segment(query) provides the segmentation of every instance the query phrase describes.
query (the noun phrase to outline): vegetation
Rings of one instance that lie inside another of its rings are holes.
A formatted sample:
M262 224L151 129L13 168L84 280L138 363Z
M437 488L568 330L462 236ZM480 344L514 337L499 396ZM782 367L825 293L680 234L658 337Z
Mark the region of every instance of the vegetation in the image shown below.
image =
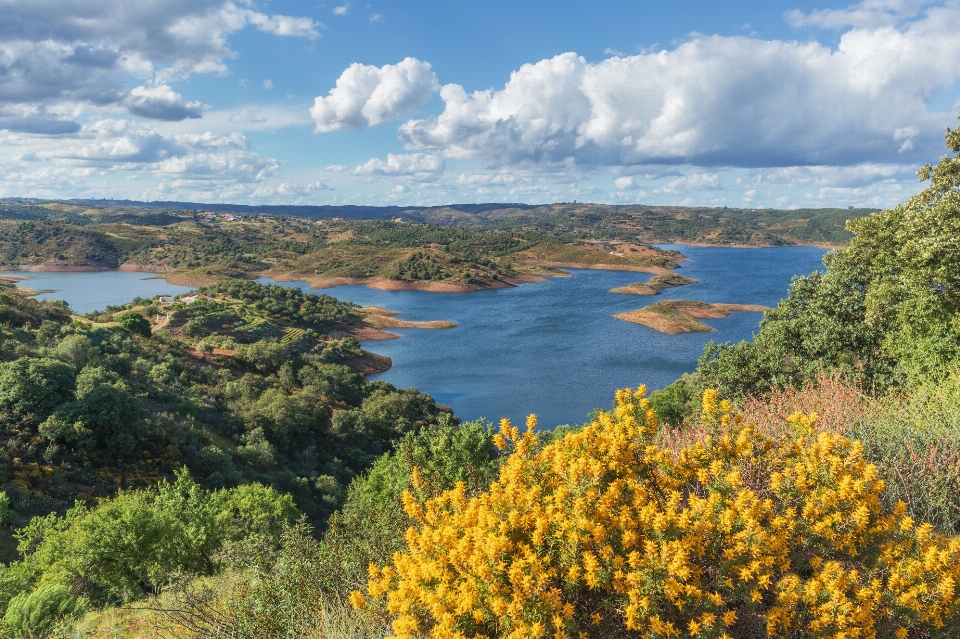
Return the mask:
M202 290L212 299L161 306L155 300L142 300L83 319L70 316L61 307L23 297L8 285L0 291L0 314L6 325L0 337L0 467L9 519L19 526L35 515L66 511L77 500L90 504L121 489L150 487L186 466L204 487L215 489L257 482L293 495L298 508L318 527L342 504L346 486L405 433L441 423L457 423L448 409L412 389L401 391L384 382L368 383L352 364L369 357L349 334L363 319L352 304L290 288L247 282L226 282ZM161 317L156 331L146 319Z
M368 595L386 598L394 637L463 636L592 636L703 637L835 637L850 632L864 636L907 637L909 632L935 631L960 624L960 604L955 599L960 539L942 537L907 516L903 502L888 511L882 505L883 484L874 466L862 460L861 447L840 436L814 432L814 415L793 414L794 435L781 444L761 437L710 390L703 397L704 417L726 431L675 453L653 444L658 422L643 389L619 392L613 413L603 413L584 429L536 452L533 419L524 435L508 423L503 424L497 446L512 451L495 482L482 495L469 499L463 484L423 503L408 492L404 494L405 511L419 523L406 537L407 549L384 566L371 566ZM365 608L367 598L357 590L350 597L354 607Z
M524 434L506 421L497 435L486 423L463 423L425 394L363 379L357 363L368 358L353 337L369 313L330 297L238 280L265 268L330 277L380 277L386 281L488 284L546 264L575 263L655 270L666 277L676 256L641 246L644 214L596 219L572 238L558 213L596 214L587 204L558 206L555 226L546 211L470 209L499 230L376 221L308 221L268 216L231 223L191 211L167 212L150 223L117 219L120 210L88 212L19 202L16 223L78 228L108 238L120 261L136 255L214 280L194 303L142 300L80 318L63 305L35 302L0 284L0 474L0 516L8 562L0 571L0 636L21 637L469 637L865 637L919 639L956 636L960 623L960 473L960 265L956 250L960 226L960 131L946 135L952 155L919 172L929 187L900 206L849 222L850 244L828 255L823 272L796 279L777 308L767 312L753 343L708 345L696 372L653 394L620 390L613 411L595 413L588 424L540 434L532 417ZM50 259L58 237L37 234L29 259ZM706 234L724 242L740 227L727 221ZM764 234L800 228L801 213L779 230L752 219ZM687 303L687 318L707 310Z
M164 272L169 280L195 286L239 279L252 279L264 273L304 279L389 280L410 283L442 282L469 289L508 285L511 281L545 270L534 262L559 256L565 261L588 264L616 264L622 260L586 242L520 230L480 230L415 223L333 220L311 222L296 218L273 216L226 218L189 212L171 212L158 219L154 214L129 211L118 222L116 216L74 214L70 216L4 219L4 207L0 204L0 263L9 268L36 268L52 270L130 268ZM644 254L633 256L628 262L645 270L658 267L673 268L677 254L646 246Z

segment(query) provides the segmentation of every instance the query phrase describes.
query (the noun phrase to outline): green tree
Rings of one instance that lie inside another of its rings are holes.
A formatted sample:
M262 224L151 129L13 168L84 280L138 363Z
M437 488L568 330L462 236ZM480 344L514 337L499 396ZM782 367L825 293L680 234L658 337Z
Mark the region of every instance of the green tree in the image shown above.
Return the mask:
M120 326L131 333L147 337L151 337L151 326L148 320L139 313L131 311L114 316L114 321Z
M72 400L76 381L76 373L72 367L60 361L45 358L37 359L24 357L8 363L0 363L0 422L5 431L23 428L35 428L61 405Z
M145 425L141 417L141 404L118 374L100 367L86 367L77 377L76 401L64 403L40 426L39 433L46 438L66 444L87 460L111 463L126 460L134 455L141 438L145 433Z
M237 545L246 545L248 550L276 548L283 526L295 518L297 511L290 497L258 484L216 491L203 490L183 469L173 482L163 482L155 489L122 491L92 507L79 503L60 518L55 514L35 518L15 534L23 559L0 570L0 606L4 607L18 595L48 584L67 584L76 592L86 593L94 605L129 601L160 592L177 575L212 575L230 563Z

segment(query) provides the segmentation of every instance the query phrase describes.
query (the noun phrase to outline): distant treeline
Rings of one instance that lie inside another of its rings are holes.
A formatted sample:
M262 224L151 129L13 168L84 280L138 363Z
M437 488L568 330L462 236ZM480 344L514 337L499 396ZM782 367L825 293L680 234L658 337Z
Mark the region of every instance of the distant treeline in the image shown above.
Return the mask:
M523 230L550 235L566 241L599 239L654 242L688 242L723 245L845 244L852 236L844 227L847 220L866 216L879 210L865 208L781 209L741 209L722 207L695 207L566 203L536 205L512 203L456 204L428 207L372 206L260 206L179 202L142 202L126 200L77 200L49 201L22 199L0 200L0 217L22 220L60 220L81 223L125 222L150 225L169 225L204 212L286 216L307 219L399 220L449 226L464 226L480 230Z

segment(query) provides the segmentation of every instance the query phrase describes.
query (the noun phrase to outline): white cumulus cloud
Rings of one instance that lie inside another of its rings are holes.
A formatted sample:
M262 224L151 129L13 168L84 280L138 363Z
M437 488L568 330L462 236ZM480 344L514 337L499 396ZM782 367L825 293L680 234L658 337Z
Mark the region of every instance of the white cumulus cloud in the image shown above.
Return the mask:
M439 86L430 64L410 57L394 65L389 64L379 67L354 63L343 72L327 96L318 96L310 112L315 122L317 132L325 133L351 128L361 129L365 126L376 126L398 117L409 114L426 103Z
M409 150L434 153L444 157L482 161L489 166L535 164L569 161L588 166L618 166L643 164L754 167L852 164L882 161L899 152L902 158L924 159L940 151L943 127L952 122L952 115L928 111L927 106L938 90L952 86L960 77L960 6L931 7L920 17L899 26L886 25L848 28L834 48L816 42L772 41L743 37L697 36L669 51L606 59L594 64L571 52L520 67L502 89L468 92L454 83L439 90L446 108L438 116L408 121L400 127L399 137Z
M310 18L264 14L226 0L99 0L93 3L74 0L0 0L0 119L20 110L34 110L33 120L0 122L0 127L15 131L60 132L59 117L45 113L66 107L73 110L118 104L141 116L167 120L197 117L200 105L182 100L168 85L196 73L227 73L224 61L237 55L227 45L227 36L250 25L273 35L317 38L320 24ZM130 77L140 78L145 84L128 92L126 83Z
M388 153L386 161L376 158L372 158L365 163L356 167L353 173L357 175L375 175L412 177L423 180L438 177L444 170L444 161L438 156L419 153L409 154L396 154Z
M201 118L202 104L198 102L185 102L181 94L174 92L170 86L165 84L157 86L143 86L137 87L130 91L123 103L131 114L154 119L170 121L178 121L189 118Z

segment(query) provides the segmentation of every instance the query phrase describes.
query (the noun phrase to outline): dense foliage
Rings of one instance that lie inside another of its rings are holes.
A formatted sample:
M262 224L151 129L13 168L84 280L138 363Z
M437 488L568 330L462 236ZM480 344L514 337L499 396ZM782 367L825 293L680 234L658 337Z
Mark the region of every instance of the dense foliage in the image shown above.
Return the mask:
M926 166L919 173L922 180L930 180L930 185L914 197L891 209L849 221L847 226L855 235L846 248L826 254L824 271L795 278L786 297L774 309L766 313L752 342L709 344L693 377L683 378L654 398L654 403L677 424L703 388L715 387L731 399L806 382L825 370L842 371L851 380L878 391L900 387L914 380L944 375L960 358L960 221L960 128L947 131L947 145L954 155L943 157L936 167Z
M147 487L185 466L208 488L229 487L256 481L293 495L299 508L318 526L342 503L347 485L404 434L448 418L449 410L411 389L400 391L385 382L368 383L350 363L367 356L353 337L338 337L357 319L353 305L289 288L246 282L226 282L207 290L215 300L167 305L160 316L164 327L154 332L145 315L155 319L160 306L150 299L94 316L98 323L72 319L60 306L28 300L10 288L0 289L0 315L7 323L0 337L0 471L12 519L21 524L31 516L66 510L77 499L92 501L122 488Z
M576 433L536 452L532 420L525 435L505 421L497 444L513 451L488 491L470 499L463 484L423 504L408 491L404 496L406 510L419 524L406 535L407 548L384 567L370 566L369 596L376 598L386 595L396 637L509 637L576 636L715 637L819 637L864 636L902 638L925 628L936 636L960 624L960 605L954 587L960 575L960 538L944 538L907 516L904 503L885 511L880 500L885 487L874 466L863 461L860 444L812 429L814 415L793 414L796 435L781 443L765 439L708 390L703 399L703 413L723 431L675 454L654 444L657 422L642 389L618 392L615 408ZM356 607L366 606L365 595L355 591L351 599Z
M276 550L283 525L297 515L290 497L257 484L215 491L204 490L182 470L173 482L161 482L156 489L126 490L89 508L80 502L61 517L54 514L36 518L16 533L22 559L0 569L0 607L6 609L5 624L15 635L40 636L58 620L92 604L122 603L158 593L178 579L213 574L255 549L261 552Z

